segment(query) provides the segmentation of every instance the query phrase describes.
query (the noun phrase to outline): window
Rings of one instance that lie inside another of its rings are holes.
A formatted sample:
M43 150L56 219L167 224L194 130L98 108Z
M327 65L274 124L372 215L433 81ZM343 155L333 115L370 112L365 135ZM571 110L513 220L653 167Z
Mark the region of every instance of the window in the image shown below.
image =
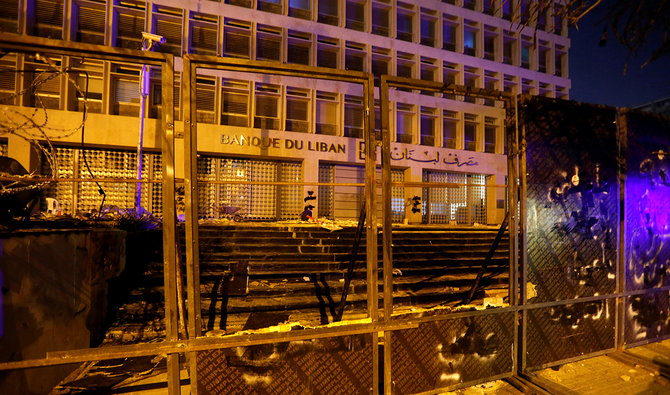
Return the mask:
M477 151L477 115L471 114L464 114L465 121L464 132L464 149L470 151Z
M543 10L545 11L539 13L536 26L538 30L546 31L547 27L547 20L548 20L547 16L549 11L547 10Z
M414 72L415 64L414 55L409 53L397 52L397 62L396 75L399 77L410 78L414 78ZM396 88L401 91L411 92L411 89L403 88Z
M282 59L281 53L282 45L282 29L258 24L257 26L256 43L256 60L281 61Z
M312 20L311 4L311 0L289 0L288 5L289 3L289 16L302 19L308 20Z
M548 47L549 43L547 42L540 42L539 52L538 59L538 71L543 73L547 73L547 65L549 61L550 52L550 48Z
M496 119L489 117L485 117L485 129L484 144L485 142L484 152L491 153L496 153L497 130L498 128L496 124Z
M335 26L339 26L339 4L338 0L318 0L318 22L327 24Z
M247 81L222 78L221 115L221 124L230 126L249 127L249 82Z
M442 49L446 49L448 51L456 52L456 48L458 45L458 24L456 21L456 16L445 18L442 25Z
M502 8L502 15L503 19L510 21L512 20L512 14L514 9L512 4L512 0L503 0L501 4Z
M152 69L151 89L150 93L151 97L149 112L149 118L160 119L162 116L162 86L159 72L155 72ZM180 113L180 92L179 77L175 76L173 99L174 111L174 120L177 121L181 120Z
M215 115L215 79L211 77L199 76L196 81L196 100L197 122L212 124L216 124Z
M465 21L464 28L464 39L463 43L464 47L464 54L471 56L477 56L477 49L478 45L477 43L479 31L477 27L476 28L477 23L472 21Z
M317 91L316 114L316 133L335 136L338 135L338 120L340 116L338 109L338 94L330 92Z
M380 4L376 2L373 2L372 9L372 33L380 36L389 37L390 29L390 6Z
M84 3L87 5L79 5L76 3L72 3L76 5L76 24L75 41L80 42L100 45L104 45L104 34L106 23L106 14L104 4Z
M116 21L114 25L117 29L115 46L125 48L133 49L137 50L141 49L142 33L145 29L145 3L137 3L123 1L114 6L114 13Z
M24 82L25 86L31 86L33 83L37 85L37 89L29 91L23 98L28 101L21 104L30 107L44 107L48 109L58 110L61 106L61 91L60 87L63 76L54 77L54 74L46 71L53 70L42 60L37 58L33 55L26 54L24 69L32 71L24 73ZM52 57L52 61L60 70L61 64L61 57ZM10 73L18 76L19 74Z
M443 82L446 84L451 85L449 84L461 85L460 76L459 65L455 63L443 62ZM452 100L457 100L457 96L451 94L445 93L443 97ZM462 96L458 96L459 101Z
M540 82L539 85L539 95L545 97L553 97L552 95L552 91L551 84L547 83Z
M512 93L517 94L518 92L517 93L518 88L517 87L518 85L516 76L508 75L504 75L503 88L504 92Z
M190 32L190 53L216 56L218 47L217 41L217 24L218 18L213 15L191 12L191 17L189 26Z
M457 149L458 145L458 114L452 111L444 110L443 113L443 148Z
M420 79L427 81L435 81L437 74L437 60L435 59L425 57L421 57L420 70ZM435 93L431 91L422 91L421 93L425 95L434 96Z
M477 8L477 1L475 0L463 0L463 8L471 10L476 10ZM486 1L488 0L483 0Z
M283 4L283 0L257 0L257 8L258 10L281 15L283 11L282 6Z
M475 68L469 67L464 67L464 85L470 87L475 88L479 88L479 70ZM472 96L466 96L464 101L471 103L477 103L477 99Z
M287 63L292 64L300 64L309 66L311 62L311 49L312 43L310 34L289 30L288 33L287 59Z
M255 105L254 128L279 130L280 128L278 107L280 95L280 86L267 84L256 83L255 92Z
M521 67L527 69L531 69L533 66L533 60L534 52L533 47L532 38L528 37L524 37L522 42L521 53Z
M562 46L556 46L555 57L554 75L561 77L565 77L563 70L567 67L567 54Z
M526 78L522 79L522 94L531 94L531 95L535 94L535 83L533 80L525 79Z
M30 12L34 12L34 18L33 33L35 36L55 39L62 39L63 29L63 11L64 7L63 0L35 0L34 4L28 6Z
M420 44L425 45L431 47L435 47L436 43L436 27L437 21L435 16L438 12L431 10L421 9L421 20L420 25L421 33Z
M360 138L364 138L364 116L363 97L355 96L346 95L345 98L344 125L344 137Z
M513 36L511 32L505 31L503 46L503 63L510 65L514 65L516 64L515 60L516 54L517 40Z
M484 58L488 60L495 61L496 59L498 36L497 31L496 33L496 28L487 26L484 30Z
M239 21L226 18L224 22L224 56L239 58L250 59L251 26L250 22Z
M519 0L519 12L520 22L523 26L529 22L531 15L531 11L532 11L529 0Z
M350 1L346 1L346 22L345 27L354 30L364 32L365 30L365 2Z
M366 70L366 57L367 53L365 50L365 45L357 43L347 42L345 48L345 69L349 70L365 72Z
M331 38L319 36L317 40L317 67L325 67L337 69L339 66L339 40Z
M86 59L76 59L72 58L72 67L76 70L81 70L82 74L70 74L70 78L75 78L81 92L75 90L76 102L73 106L78 111L83 112L85 107L84 100L82 93L86 93L88 107L87 111L94 113L102 113L103 79L103 67L104 63L102 60ZM83 72L84 71L88 74L88 88L86 83L87 77ZM87 87L88 93L85 92Z
M18 28L18 23L20 3L19 0L5 0L0 7L2 7L2 12L0 12L0 31L12 33L19 33Z
M140 95L139 90L139 79L140 69L135 66L128 66L122 65L113 66L111 75L114 82L114 99L112 109L112 114L117 115L132 116L137 117L139 114Z
M397 4L397 39L409 42L413 42L413 23L414 13L412 12L413 6L399 2Z
M485 76L484 80L485 84L485 89L488 91L494 91L499 90L499 80L498 73L491 71L485 70ZM485 99L484 102L485 105L493 107L496 105L496 101L492 99Z
M182 20L183 10L169 7L154 5L154 11L153 15L154 19L154 25L155 33L165 38L165 42L158 47L156 51L164 53L170 53L176 56L181 56L182 52L181 43L182 45Z
M309 133L309 120L308 115L310 111L310 91L306 89L302 89L287 87L286 98L286 121L285 130L289 131L305 133Z
M488 15L494 16L496 10L499 6L495 3L497 1L495 0L483 0L483 12Z
M435 146L436 127L437 121L437 109L433 108L425 107L421 107L421 137L420 145Z
M396 141L402 143L409 144L413 144L414 118L414 106L412 105L401 103L397 103L396 126Z
M225 3L233 5L247 8L251 8L252 6L252 0L225 0Z
M556 86L556 94L555 92L556 98L561 99L567 100L568 98L567 89L564 87Z
M380 75L389 75L389 66L391 59L390 50L382 48L376 47L372 47L372 58L371 62L372 72L374 76L374 82L375 86L379 86L380 82Z
M560 14L559 10L561 10L564 6L559 3L555 3L554 6L554 23L553 32L558 35L562 35L563 31L563 20Z

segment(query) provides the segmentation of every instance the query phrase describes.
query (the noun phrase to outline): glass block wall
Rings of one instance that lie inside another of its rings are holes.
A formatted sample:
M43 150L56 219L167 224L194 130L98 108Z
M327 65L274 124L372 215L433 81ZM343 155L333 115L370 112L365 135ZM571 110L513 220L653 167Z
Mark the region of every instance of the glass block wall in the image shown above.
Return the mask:
M334 187L326 186L319 186L317 194L318 204L318 217L333 219L334 207ZM320 164L319 166L318 183L333 183L335 176L335 166L331 164Z
M137 177L136 172L136 164L137 152L129 150L97 149L86 149L82 152L80 148L64 147L54 147L54 157L57 167L55 176L59 178L75 178L90 179L92 174L93 178L100 179L110 179L115 178L133 180ZM93 182L69 182L65 181L51 184L44 189L44 197L55 198L64 214L85 214L98 212L103 201L103 197L98 191L98 186ZM104 206L114 206L120 209L134 209L135 204L136 182L106 182L100 184L104 192ZM142 189L141 205L155 215L162 215L162 198L160 184L156 183L144 183ZM142 179L148 180L161 178L161 155L157 153L144 152L142 162L143 172ZM51 175L50 165L43 154L42 163L42 174ZM46 201L42 200L42 209L46 209Z
M423 188L422 214L424 223L451 223L471 225L475 223L486 224L486 175L432 171L423 171L423 182L462 184L454 187Z

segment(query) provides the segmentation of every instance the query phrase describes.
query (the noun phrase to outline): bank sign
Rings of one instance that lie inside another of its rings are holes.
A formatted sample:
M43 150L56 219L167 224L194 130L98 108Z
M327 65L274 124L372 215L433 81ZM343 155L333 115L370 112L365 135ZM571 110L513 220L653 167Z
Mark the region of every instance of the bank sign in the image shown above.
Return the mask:
M300 150L339 154L346 154L346 145L329 143L318 141L295 139L285 139L273 137L265 137L221 134L220 143L224 145L230 145L256 147L263 149L273 148L277 149ZM408 161L412 162L454 165L457 167L465 167L478 166L479 164L473 156L459 158L458 153L454 154L445 150L440 150L432 147L410 146L415 148L404 148L405 144L399 145L392 142L391 155L391 160L396 161ZM358 155L358 159L365 160L365 142L359 141L357 147Z

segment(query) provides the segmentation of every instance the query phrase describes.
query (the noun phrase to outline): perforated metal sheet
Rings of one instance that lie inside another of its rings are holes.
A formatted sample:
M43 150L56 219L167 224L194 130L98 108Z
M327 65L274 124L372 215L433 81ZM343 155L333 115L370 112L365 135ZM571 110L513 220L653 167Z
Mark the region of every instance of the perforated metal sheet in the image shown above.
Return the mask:
M523 103L526 129L527 151L528 214L527 218L528 264L528 280L536 286L537 296L530 302L541 302L607 294L615 291L616 280L618 207L618 140L614 122L616 118L615 109L584 105L572 102L524 98Z
M370 395L372 386L372 360L371 335L350 336L280 343L275 344L198 352L197 357L198 383L198 395L272 395L299 394L320 395L335 394Z
M652 289L670 285L670 278L668 271L670 263L670 184L670 120L652 114L629 112L624 112L621 117L621 123L626 132L627 151L626 155L627 167L625 187L624 256L625 290ZM670 304L668 300L668 292L657 292L649 294L626 297L624 343L629 344L645 341L652 341L670 334Z
M470 318L445 320L420 324L419 328L392 332L392 375L395 386L395 394L412 394L446 387L512 372L514 313L504 313Z
M670 174L670 120L649 114L623 113L622 122L626 130L627 140L627 169L625 189L625 204L624 243L625 259L624 264L626 276L625 286L626 290L647 289L670 285L670 277L667 272L670 264Z
M527 367L531 370L546 364L600 351L615 348L615 304L613 299L594 302L578 303L560 306L529 310L527 326Z

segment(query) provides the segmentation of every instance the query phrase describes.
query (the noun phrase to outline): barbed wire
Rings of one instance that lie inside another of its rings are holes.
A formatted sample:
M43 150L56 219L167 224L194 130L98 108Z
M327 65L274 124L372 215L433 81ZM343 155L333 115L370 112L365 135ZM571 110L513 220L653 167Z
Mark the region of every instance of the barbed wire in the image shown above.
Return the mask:
M85 73L88 81L88 74L82 70L75 70L70 67L62 68L55 64L50 57L37 54L35 59L43 61L47 68L35 76L27 87L4 98L0 99L0 104L15 103L17 99L29 94L33 95L36 105L31 114L26 114L24 108L20 111L9 106L1 106L0 111L6 120L0 123L0 135L13 135L22 139L29 143L32 149L41 154L40 160L45 159L51 174L51 180L45 180L44 175L36 175L34 171L24 175L12 175L19 180L10 183L0 185L0 195L11 193L17 193L32 189L41 189L52 183L57 181L59 171L52 139L60 139L69 137L83 129L87 120L89 104L87 94L72 76L73 73ZM49 126L49 116L47 107L40 94L40 87L52 80L61 77L63 74L83 99L84 110L81 123L71 128L61 128ZM29 73L34 73L39 70L19 70L5 67L0 69L0 73L12 72L16 74L15 81ZM39 113L43 114L43 119L38 119ZM26 183L31 185L15 186ZM44 145L40 140L46 141Z

